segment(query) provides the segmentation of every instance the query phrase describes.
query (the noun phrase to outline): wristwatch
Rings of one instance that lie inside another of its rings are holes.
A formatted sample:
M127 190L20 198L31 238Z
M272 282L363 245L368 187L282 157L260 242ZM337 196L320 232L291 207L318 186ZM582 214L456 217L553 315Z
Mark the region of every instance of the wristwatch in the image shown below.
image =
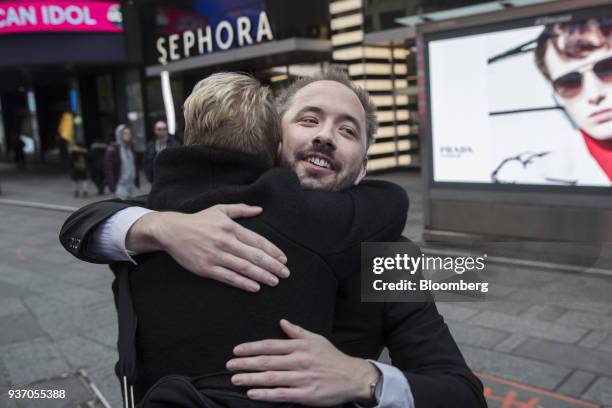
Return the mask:
M378 406L380 402L382 394L383 376L379 369L374 365L379 373L378 379L370 384L370 396L371 394L370 400L365 402L361 402L359 405L364 408L370 408Z

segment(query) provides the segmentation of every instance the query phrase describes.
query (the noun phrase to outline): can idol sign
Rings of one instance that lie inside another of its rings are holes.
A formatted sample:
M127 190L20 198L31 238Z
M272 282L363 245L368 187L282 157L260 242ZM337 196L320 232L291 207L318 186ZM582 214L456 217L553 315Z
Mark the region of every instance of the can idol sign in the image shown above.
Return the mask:
M265 11L261 11L257 17L242 16L231 20L221 20L215 25L208 25L195 29L160 37L156 41L156 46L158 53L158 62L162 65L185 58L212 53L216 51L224 51L234 47L241 47L272 40L274 39L271 27Z
M0 34L10 34L40 32L122 32L122 16L119 2L67 1L9 1L0 3Z

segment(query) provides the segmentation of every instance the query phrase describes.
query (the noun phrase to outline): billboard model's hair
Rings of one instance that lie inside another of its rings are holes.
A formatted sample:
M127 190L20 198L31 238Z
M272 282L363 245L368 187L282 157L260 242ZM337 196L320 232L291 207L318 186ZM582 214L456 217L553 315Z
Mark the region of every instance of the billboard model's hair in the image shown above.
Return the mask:
M538 38L536 47L534 52L536 64L542 73L548 80L552 80L544 59L547 50L549 45L554 46L555 50L563 57L576 59L583 58L590 53L601 48L612 48L612 18L603 18L591 19L584 21L551 24L546 26L544 30Z

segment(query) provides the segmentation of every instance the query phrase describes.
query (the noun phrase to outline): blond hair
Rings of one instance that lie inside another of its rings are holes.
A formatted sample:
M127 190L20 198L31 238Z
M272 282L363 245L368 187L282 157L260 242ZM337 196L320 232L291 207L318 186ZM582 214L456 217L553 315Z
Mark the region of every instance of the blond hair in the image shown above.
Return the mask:
M185 129L184 138L186 145L204 145L224 150L256 156L268 166L274 165L281 136L280 118L275 107L273 96L269 88L263 86L254 78L247 75L238 73L223 72L214 74L198 82L184 104Z

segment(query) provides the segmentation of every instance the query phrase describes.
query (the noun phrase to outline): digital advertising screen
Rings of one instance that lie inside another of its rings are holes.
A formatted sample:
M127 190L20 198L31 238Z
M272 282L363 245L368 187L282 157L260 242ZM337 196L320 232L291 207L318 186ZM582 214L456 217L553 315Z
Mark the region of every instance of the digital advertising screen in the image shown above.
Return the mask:
M120 2L71 0L63 1L20 1L5 1L0 3L0 35L39 32L123 32L123 23Z
M610 187L612 183L612 8L583 10L468 28L424 34L426 76L428 87L428 110L431 136L431 159L433 183L459 183Z
M0 1L0 67L15 67L20 69L25 65L72 64L88 63L93 64L111 62L123 62L126 58L124 23L121 2L115 1L64 0L60 1L46 0L14 0Z

